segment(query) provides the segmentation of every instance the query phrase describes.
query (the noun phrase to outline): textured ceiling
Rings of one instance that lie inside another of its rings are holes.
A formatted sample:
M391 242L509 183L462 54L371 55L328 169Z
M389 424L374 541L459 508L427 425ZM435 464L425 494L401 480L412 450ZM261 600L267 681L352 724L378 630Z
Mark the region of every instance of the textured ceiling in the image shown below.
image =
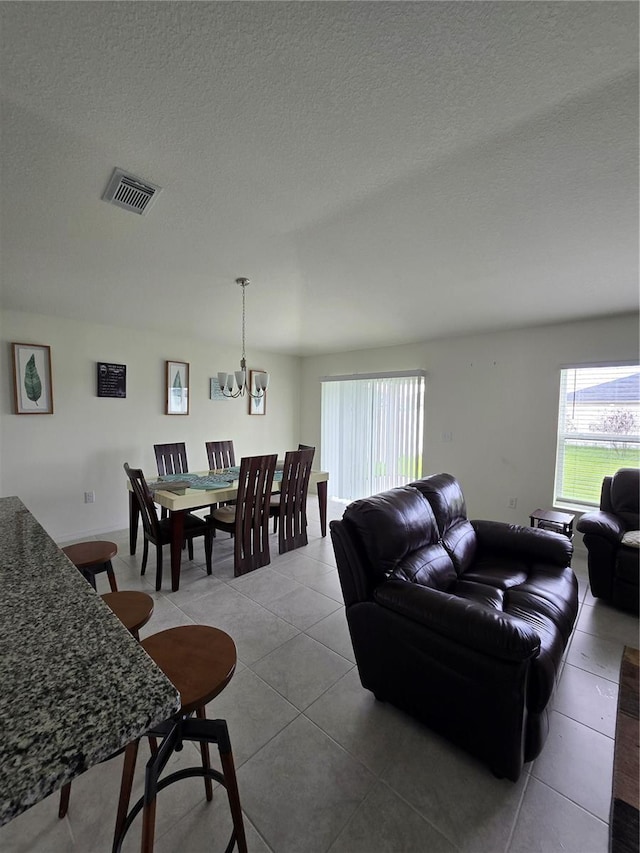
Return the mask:
M241 294L233 279L247 275L248 347L302 354L394 344L453 334L638 310L638 3L615 2L52 2L0 3L2 111L1 306L118 325L183 332L232 344L239 342ZM116 165L164 188L147 217L136 216L100 200Z

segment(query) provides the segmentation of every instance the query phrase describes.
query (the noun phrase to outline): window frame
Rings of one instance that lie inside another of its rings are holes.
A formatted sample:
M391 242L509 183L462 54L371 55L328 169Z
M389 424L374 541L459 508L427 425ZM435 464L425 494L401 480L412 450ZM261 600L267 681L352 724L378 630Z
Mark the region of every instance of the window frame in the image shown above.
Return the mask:
M553 491L553 505L562 508L569 508L583 512L599 507L599 496L603 477L614 473L618 468L629 467L623 459L604 474L601 467L594 465L593 482L588 483L589 471L584 476L584 485L592 489L592 499L581 497L573 491L569 492L565 484L567 448L574 442L576 447L607 445L617 442L632 446L623 450L635 451L638 458L634 460L635 464L640 465L640 399L629 402L636 418L635 431L627 434L619 433L606 433L588 429L574 430L567 430L567 399L570 392L566 388L571 371L586 373L600 369L614 371L622 368L625 372L619 376L608 379L604 375L601 382L584 386L585 389L629 376L640 372L640 363L635 360L623 360L602 362L564 365L560 367L555 468ZM574 388L578 385L574 374ZM615 448L606 448L616 452Z

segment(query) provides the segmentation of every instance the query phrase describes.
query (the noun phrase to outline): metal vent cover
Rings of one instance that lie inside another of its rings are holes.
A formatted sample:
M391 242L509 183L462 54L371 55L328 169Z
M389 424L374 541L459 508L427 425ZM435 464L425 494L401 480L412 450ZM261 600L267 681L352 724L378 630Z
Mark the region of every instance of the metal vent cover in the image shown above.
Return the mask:
M119 168L115 168L102 197L103 200L129 211L142 215L146 215L162 188L130 174Z

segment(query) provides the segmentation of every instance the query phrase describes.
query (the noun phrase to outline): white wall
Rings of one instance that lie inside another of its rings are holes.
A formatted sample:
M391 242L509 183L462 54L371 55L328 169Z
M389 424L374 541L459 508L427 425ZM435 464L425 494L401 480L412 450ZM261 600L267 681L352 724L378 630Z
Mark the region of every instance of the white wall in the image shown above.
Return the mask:
M124 462L143 469L148 477L156 474L153 443L186 441L190 471L207 468L205 440L233 439L237 456L274 452L280 455L298 444L300 360L293 357L249 351L248 366L271 372L265 416L249 416L247 399L210 401L208 380L220 370L237 369L241 351L237 348L220 348L206 341L155 334L24 313L7 311L0 313L0 374L2 381L0 400L0 496L18 495L57 542L128 526ZM46 344L51 347L54 401L54 415L14 415L10 342ZM165 363L166 359L190 362L190 414L186 416L165 416ZM99 360L127 365L127 399L98 398L96 394L96 364ZM84 491L96 491L96 503L84 504Z
M529 524L528 513L539 507L551 507L553 494L560 366L611 360L637 360L639 354L638 315L628 316L431 341L418 344L305 358L302 367L301 433L306 443L317 444L319 465L321 461L320 410L320 376L420 368L427 370L424 473L449 472L460 478L470 516ZM517 509L508 509L508 497L517 497ZM443 442L443 433L452 433L452 442Z
M122 465L124 461L155 474L154 443L185 440L192 471L206 467L205 440L233 438L237 455L284 451L302 442L318 446L316 461L320 465L320 375L417 368L427 369L424 472L449 471L461 479L470 515L527 524L530 510L551 506L555 459L559 370L562 365L638 358L638 315L634 315L491 334L460 337L389 348L348 352L302 359L250 351L250 365L272 372L265 417L249 417L245 400L214 402L209 399L209 379L220 369L233 369L240 355L236 348L218 348L208 342L168 336L8 311L0 313L0 495L18 494L55 539L62 541L127 526L127 502ZM54 416L17 416L13 414L10 341L51 345L55 411ZM191 366L191 414L186 417L164 415L165 359L189 361ZM96 397L96 361L127 364L127 398L123 400ZM96 491L96 504L83 504L84 491ZM516 511L506 507L509 496L518 498ZM452 432L453 442L442 441L445 432Z

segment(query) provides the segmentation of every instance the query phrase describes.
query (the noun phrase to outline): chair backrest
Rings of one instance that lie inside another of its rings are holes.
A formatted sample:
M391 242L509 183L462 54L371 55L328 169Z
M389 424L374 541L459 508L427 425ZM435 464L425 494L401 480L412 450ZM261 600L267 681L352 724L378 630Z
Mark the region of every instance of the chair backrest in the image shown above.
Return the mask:
M233 440L215 441L206 442L205 445L208 459L209 469L214 470L232 467L236 466Z
M270 563L269 536L270 500L277 457L276 454L262 456L246 457L241 458L235 518L234 565L235 574L240 575Z
M173 474L188 473L188 467L186 449L185 443L174 443L172 444L155 444L154 448L159 476Z
M605 477L602 485L600 509L615 514L621 519L627 530L638 529L639 521L640 487L640 469L634 468L622 468L610 477Z
M298 450L313 450L312 459L313 461L313 456L315 453L315 446L307 445L298 443Z
M285 454L281 485L279 508L279 552L283 553L308 544L306 506L309 481L315 448L309 447L295 451L290 451Z
M453 475L445 473L431 475L410 484L421 492L429 503L436 519L442 543L453 561L457 573L461 574L474 564L477 548L477 540L475 531L467 516L466 504L460 484Z
M427 498L413 486L403 486L375 495L357 500L347 506L343 514L340 559L336 550L337 565L343 585L349 585L348 575L354 570L361 576L355 585L361 590L372 589L390 576L445 591L455 583L457 578L454 566L441 541L436 518ZM335 540L333 523L331 524L332 536ZM352 541L345 544L347 538Z
M142 469L137 469L131 468L125 461L124 469L130 481L134 495L138 503L144 531L146 536L151 538L155 541L160 541L160 528L156 510L152 495L146 482Z

